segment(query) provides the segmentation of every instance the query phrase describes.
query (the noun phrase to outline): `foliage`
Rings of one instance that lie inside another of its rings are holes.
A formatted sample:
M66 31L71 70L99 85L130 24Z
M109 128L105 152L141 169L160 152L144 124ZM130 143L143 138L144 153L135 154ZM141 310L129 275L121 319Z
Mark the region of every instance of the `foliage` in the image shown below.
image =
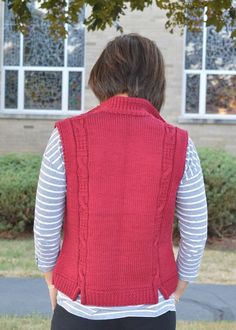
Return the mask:
M15 154L0 157L0 232L32 232L34 213L35 197L41 159L39 155L16 155ZM199 155L203 171L208 205L208 235L211 237L215 236L220 237L236 235L236 158L222 150L204 148L199 150ZM174 230L174 235L178 237L177 222L176 220Z
M7 231L20 232L31 231L33 222L35 197L38 176L41 156L35 155L23 154L19 155L12 154L10 155L0 157L0 231Z
M208 213L208 237L216 237L220 238L227 237L234 237L236 234L236 157L232 156L222 149L204 148L199 148L198 152L201 163L204 179L207 199ZM176 217L174 224L174 238L178 240L180 236L178 229L178 221Z
M45 18L50 22L50 30L52 34L58 37L66 37L67 33L65 28L65 24L73 24L78 22L78 15L82 8L88 6L91 8L91 13L84 21L85 26L90 30L103 30L108 26L115 24L118 30L123 31L123 29L118 22L122 15L125 15L126 8L130 8L131 11L137 10L142 11L153 4L153 0L134 0L128 1L120 0L116 1L112 0L89 0L85 1L79 0L71 0L67 6L68 1L62 0L38 0L39 8L46 10ZM172 34L177 25L183 33L183 26L188 26L189 30L194 31L199 31L199 27L204 19L206 22L207 26L212 25L216 27L218 33L224 26L228 26L232 27L231 37L235 39L236 35L235 23L236 17L236 8L234 7L233 0L212 0L208 1L204 0L173 1L165 0L155 0L156 7L166 12L166 21L165 26ZM31 14L30 6L31 0L2 0L7 2L9 7L14 14L16 26L22 33L27 33L27 27L30 24ZM204 8L206 8L206 16L202 15Z
M227 236L231 236L236 234L236 158L230 155L224 151L219 149L212 149L206 148L199 150L199 155L203 171L205 185L208 205L208 217L209 221L208 232L209 236L216 236L220 237Z

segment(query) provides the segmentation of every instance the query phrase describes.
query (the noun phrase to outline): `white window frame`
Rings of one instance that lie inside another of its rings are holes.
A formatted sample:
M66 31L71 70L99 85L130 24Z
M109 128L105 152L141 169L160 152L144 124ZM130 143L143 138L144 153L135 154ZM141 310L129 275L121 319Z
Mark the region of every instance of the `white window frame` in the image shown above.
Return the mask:
M0 57L1 57L1 87L0 114L27 115L40 115L48 117L51 115L64 116L71 116L81 114L85 112L84 106L85 92L85 69L86 51L85 47L86 43L86 30L85 28L84 45L84 67L71 67L67 66L67 48L68 40L69 39L65 38L64 43L64 66L57 67L49 66L23 66L23 35L24 34L20 33L20 61L19 66L8 66L4 65L4 7L4 3L2 3L2 16L1 49L2 53ZM47 72L51 71L62 72L62 91L61 95L62 99L62 109L24 109L24 71L38 71ZM18 70L18 109L5 108L5 71L9 70ZM68 110L69 81L69 72L82 72L81 101L81 110ZM66 23L65 28L68 29L68 25ZM86 6L85 8L85 15L86 13Z
M206 24L204 21L203 26L203 39L202 44L203 42L202 55L202 69L185 69L185 55L186 47L187 27L184 28L183 49L183 73L182 78L183 76L182 83L183 81L182 96L181 117L184 119L218 119L226 121L236 120L236 115L220 114L210 114L206 113L206 102L207 80L207 74L215 75L214 74L221 75L219 74L226 75L236 75L236 70L205 70L206 58L206 43L207 31ZM199 101L199 113L185 113L186 99L186 80L187 74L200 74ZM206 13L205 16L206 21Z

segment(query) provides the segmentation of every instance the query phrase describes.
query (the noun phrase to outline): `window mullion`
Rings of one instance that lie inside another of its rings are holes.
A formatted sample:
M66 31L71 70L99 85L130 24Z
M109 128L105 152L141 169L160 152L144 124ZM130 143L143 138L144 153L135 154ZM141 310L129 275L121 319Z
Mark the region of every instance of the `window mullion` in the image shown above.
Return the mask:
M23 111L24 109L24 85L25 87L24 75L23 50L23 45L24 41L23 38L24 38L22 33L20 33L20 61L18 71L18 109L19 111Z
M68 52L68 48L67 50L68 44L68 34L67 36L64 40L64 68L62 74L63 74L62 79L62 112L67 112L68 110L68 82L69 76L67 64ZM68 24L65 24L65 28L68 33Z

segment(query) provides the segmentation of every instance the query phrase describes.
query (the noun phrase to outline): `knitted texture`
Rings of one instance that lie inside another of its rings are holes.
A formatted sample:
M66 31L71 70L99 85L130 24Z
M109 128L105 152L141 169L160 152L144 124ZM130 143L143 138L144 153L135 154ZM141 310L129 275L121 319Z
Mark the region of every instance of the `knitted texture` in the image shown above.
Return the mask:
M166 299L175 291L178 279L178 273L173 251L172 238L173 223L177 190L184 171L188 136L186 131L167 123L149 101L141 98L114 96L103 102L95 108L84 114L56 122L62 142L66 173L67 194L64 221L64 237L62 247L53 271L53 284L74 301L80 293L82 304L100 306L119 306L145 304L153 304L158 302L158 288Z

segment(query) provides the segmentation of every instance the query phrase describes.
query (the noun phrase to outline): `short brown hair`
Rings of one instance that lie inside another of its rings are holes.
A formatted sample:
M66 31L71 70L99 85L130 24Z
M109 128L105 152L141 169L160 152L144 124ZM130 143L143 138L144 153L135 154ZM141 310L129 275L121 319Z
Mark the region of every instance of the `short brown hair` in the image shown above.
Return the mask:
M138 97L147 99L160 111L165 98L165 89L166 85L164 60L162 54L154 41L135 33L120 35L108 43L94 65L91 71L88 83L96 96L101 102L117 94L126 93L131 97Z

